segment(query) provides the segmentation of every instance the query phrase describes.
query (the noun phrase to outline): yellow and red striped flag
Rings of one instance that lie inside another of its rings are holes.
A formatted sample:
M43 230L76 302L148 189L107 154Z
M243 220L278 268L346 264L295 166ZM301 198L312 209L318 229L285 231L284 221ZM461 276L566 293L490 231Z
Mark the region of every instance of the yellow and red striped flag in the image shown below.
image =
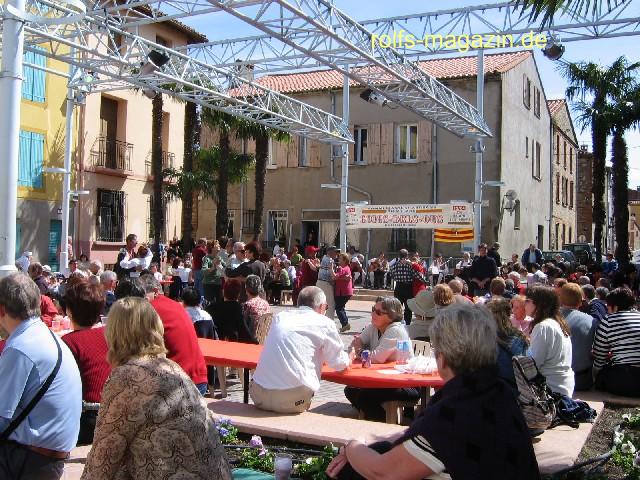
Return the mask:
M438 242L449 243L459 243L463 242L472 241L474 237L474 229L435 229L434 236L434 240Z

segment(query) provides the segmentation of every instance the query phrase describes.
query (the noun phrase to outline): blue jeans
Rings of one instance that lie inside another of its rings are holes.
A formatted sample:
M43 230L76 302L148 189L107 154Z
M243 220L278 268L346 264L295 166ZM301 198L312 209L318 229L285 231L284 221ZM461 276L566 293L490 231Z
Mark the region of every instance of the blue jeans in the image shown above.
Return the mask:
M196 384L196 386L201 395L203 396L206 394L208 386L207 383L198 383L200 384Z
M348 323L348 317L345 308L346 304L351 297L352 296L334 296L336 314L342 326L346 326Z
M198 293L200 297L204 297L204 293L202 279L202 270L194 270L194 287Z

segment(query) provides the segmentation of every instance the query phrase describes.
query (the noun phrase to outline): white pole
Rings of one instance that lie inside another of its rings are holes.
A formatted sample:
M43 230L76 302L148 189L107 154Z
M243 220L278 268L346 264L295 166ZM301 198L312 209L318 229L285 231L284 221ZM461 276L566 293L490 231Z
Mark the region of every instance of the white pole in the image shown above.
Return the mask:
M0 96L3 100L3 110L0 116L0 161L3 165L3 170L0 176L0 197L4 203L0 211L0 277L4 277L16 270L15 257L17 197L20 113L24 31L22 21L8 13L6 9L3 24L2 47L2 62L0 74ZM18 12L24 12L25 0L6 0L5 7L13 6Z
M474 253L477 252L479 244L481 243L482 211L482 205L483 157L483 142L482 137L478 136L474 145L475 155L475 188L474 211ZM477 109L482 117L483 115L483 101L484 79L484 53L481 48L477 54Z
M70 195L71 189L71 167L72 157L73 125L74 93L72 89L68 87L67 91L66 108L66 131L65 144L64 167L62 193L62 225L60 242L59 271L64 271L68 264L67 236L69 235ZM72 73L71 78L74 78Z
M347 245L346 216L346 207L348 200L348 145L346 142L342 144L342 163L341 170L342 174L341 183L340 221L340 249L346 253ZM348 128L349 122L349 111L350 107L349 100L349 78L344 74L343 83L343 122ZM347 65L346 69L347 73L349 68Z

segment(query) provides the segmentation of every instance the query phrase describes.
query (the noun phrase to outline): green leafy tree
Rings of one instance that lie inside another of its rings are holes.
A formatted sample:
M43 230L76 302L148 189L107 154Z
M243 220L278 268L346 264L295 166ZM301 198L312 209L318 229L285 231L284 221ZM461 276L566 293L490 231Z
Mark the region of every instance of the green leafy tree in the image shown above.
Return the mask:
M570 85L566 91L566 95L569 100L574 102L574 110L578 112L578 123L584 129L588 124L591 128L593 163L592 189L593 200L594 243L598 262L602 262L602 239L605 222L604 196L605 178L606 147L608 134L611 130L612 116L609 111L611 103L623 96L624 85L628 85L637 67L628 64L624 57L619 57L610 67L604 67L592 62L584 62L561 64L559 69Z
M566 13L574 17L580 15L587 16L601 11L606 4L607 11L610 11L617 6L625 3L629 3L632 0L528 0L518 0L516 4L522 7L522 15L524 15L526 10L530 8L529 15L530 19L535 21L542 16L542 26L549 26L553 21L554 17L561 13Z

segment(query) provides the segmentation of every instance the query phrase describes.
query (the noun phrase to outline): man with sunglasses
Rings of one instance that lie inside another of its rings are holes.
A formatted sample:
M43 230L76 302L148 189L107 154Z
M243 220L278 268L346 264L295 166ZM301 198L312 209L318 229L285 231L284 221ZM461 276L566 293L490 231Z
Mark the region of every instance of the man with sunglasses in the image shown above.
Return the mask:
M245 253L245 243L239 241L234 243L233 248L233 254L229 256L227 264L228 269L235 269L243 263L247 261Z

